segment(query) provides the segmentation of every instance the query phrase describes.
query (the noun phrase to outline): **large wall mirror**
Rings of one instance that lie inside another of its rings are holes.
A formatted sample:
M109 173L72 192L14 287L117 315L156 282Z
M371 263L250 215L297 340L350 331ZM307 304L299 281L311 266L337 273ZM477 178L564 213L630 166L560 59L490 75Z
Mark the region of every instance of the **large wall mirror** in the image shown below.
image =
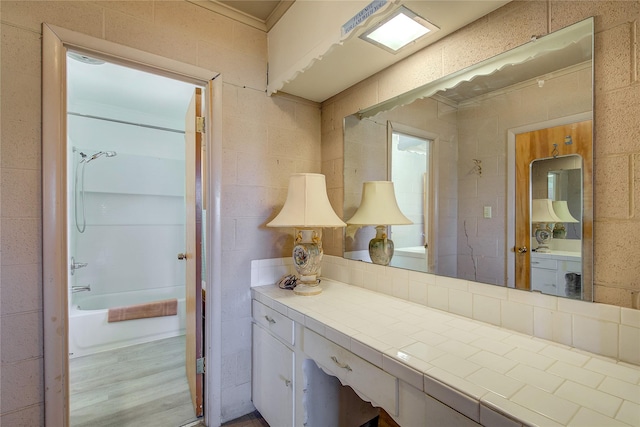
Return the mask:
M360 206L364 181L393 181L398 208L413 223L401 225L386 224L386 235L395 245L390 266L585 300L592 300L592 192L593 22L591 18L555 32L451 75L344 118L344 220L348 221ZM344 243L344 258L371 262L368 246L377 233L374 225L346 227ZM540 217L542 207L550 211L550 217Z

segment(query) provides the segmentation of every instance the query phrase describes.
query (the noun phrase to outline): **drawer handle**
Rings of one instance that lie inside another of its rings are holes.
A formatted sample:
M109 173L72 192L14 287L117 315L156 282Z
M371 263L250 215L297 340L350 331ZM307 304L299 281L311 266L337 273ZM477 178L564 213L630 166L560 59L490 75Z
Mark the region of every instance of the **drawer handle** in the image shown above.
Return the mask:
M267 321L271 324L275 324L276 322L273 318L267 315L264 316Z
M350 372L352 371L352 369L348 364L344 364L339 362L336 356L332 356L331 359L335 364L341 368L345 369Z
M292 382L281 375L280 374L280 379L284 382L286 387L289 387L290 386Z

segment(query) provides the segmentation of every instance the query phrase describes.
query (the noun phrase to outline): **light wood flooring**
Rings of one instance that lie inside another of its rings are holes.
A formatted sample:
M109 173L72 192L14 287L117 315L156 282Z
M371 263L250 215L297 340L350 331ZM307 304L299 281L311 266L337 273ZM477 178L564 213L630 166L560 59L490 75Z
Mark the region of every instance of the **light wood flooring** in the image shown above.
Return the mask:
M70 401L71 427L178 427L192 422L196 419L188 388L185 369L185 337L181 336L125 348L72 359L70 361Z

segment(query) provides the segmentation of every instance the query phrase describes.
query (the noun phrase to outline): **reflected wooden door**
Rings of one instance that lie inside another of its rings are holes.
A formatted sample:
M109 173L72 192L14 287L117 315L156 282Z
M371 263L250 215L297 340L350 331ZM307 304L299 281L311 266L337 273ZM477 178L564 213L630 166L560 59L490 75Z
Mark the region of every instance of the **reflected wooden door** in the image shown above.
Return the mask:
M530 222L531 177L530 170L531 163L535 160L578 154L583 158L583 228L582 239L592 239L592 120L580 122L543 129L516 135L516 216L515 220L516 234L516 267L515 272L517 289L530 289L530 253L532 232ZM583 268L583 283L591 283L591 268ZM590 254L583 253L583 264L591 264ZM564 144L567 136L571 136L572 144Z
M185 218L186 263L186 372L195 413L198 417L203 416L203 373L197 367L199 360L203 360L202 331L202 206L202 148L202 134L198 128L198 118L202 116L202 89L196 88L187 111L185 129L185 167L186 171L185 188L186 220Z

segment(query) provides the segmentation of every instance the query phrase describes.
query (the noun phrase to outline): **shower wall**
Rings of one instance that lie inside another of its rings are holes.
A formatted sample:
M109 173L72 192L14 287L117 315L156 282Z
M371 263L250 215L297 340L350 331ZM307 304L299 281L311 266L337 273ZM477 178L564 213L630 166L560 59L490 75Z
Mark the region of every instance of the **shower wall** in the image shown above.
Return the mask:
M75 271L71 283L77 286L91 285L91 294L102 294L185 285L185 262L177 260L177 254L184 251L184 184L184 134L93 118L68 115L69 145L77 150L69 164L69 178L73 180L80 150L89 156L98 151L117 151L116 157L103 156L85 165L85 199L86 229L83 234L76 230L72 197L69 198L71 217L69 227L71 254L77 262L87 262L88 266ZM74 193L79 197L79 189ZM80 212L78 221L82 221Z

